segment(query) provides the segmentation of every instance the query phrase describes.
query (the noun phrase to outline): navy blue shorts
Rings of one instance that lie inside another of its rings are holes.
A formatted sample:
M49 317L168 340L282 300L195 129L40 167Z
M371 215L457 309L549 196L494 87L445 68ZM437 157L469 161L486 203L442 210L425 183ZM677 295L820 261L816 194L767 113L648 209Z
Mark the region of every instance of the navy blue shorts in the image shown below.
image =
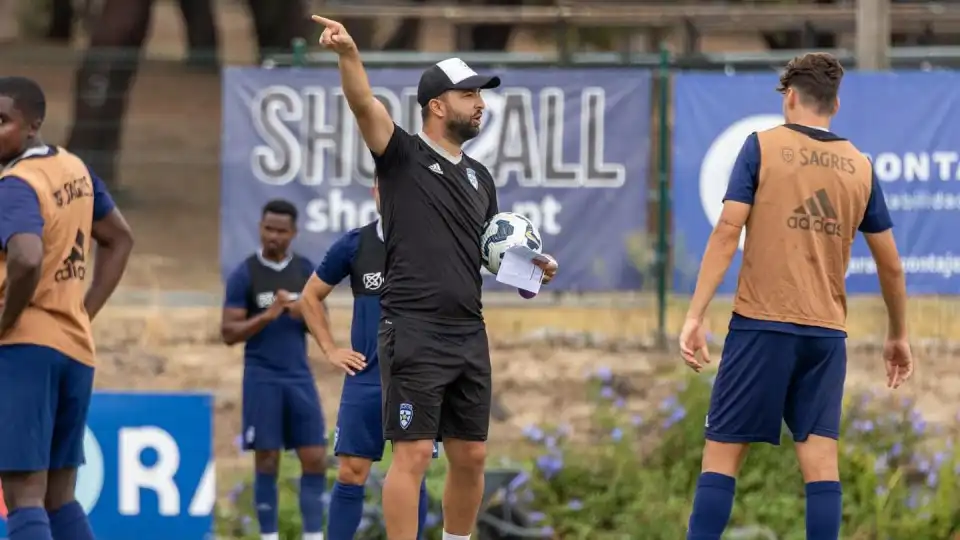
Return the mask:
M293 380L267 380L245 374L243 382L243 449L248 450L280 450L326 445L326 435L325 422L318 392L313 379Z
M347 456L368 459L376 462L382 459L385 446L382 421L382 390L380 384L366 385L352 384L346 382L343 389L334 438L334 453L338 456ZM439 444L434 441L434 458L439 456Z
M83 444L87 417L93 387L94 369L71 358L54 349L38 345L16 344L0 346L0 471L16 471L25 472L77 468L84 464Z
M846 339L842 337L815 337L760 330L730 330L726 339L706 421L706 438L711 441L735 443L765 442L779 445L783 421L797 442L805 441L811 434L835 439L839 437L843 392L846 370Z

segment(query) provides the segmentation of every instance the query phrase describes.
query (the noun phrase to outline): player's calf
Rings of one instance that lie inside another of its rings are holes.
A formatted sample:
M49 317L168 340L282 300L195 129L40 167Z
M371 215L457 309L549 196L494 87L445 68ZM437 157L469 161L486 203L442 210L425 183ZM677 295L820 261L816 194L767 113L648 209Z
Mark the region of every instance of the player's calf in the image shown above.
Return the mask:
M796 442L796 451L801 471L805 482L806 498L806 520L807 538L811 540L835 540L839 538L842 515L842 490L839 480L838 443L835 439L811 434L806 440Z
M748 444L723 442L708 440L705 445L702 460L702 471L697 483L693 507L688 528L688 540L719 540L727 526L732 510L735 495L736 477L748 450Z
M328 528L329 540L353 540L362 518L365 495L365 486L373 462L369 459L351 456L340 456L337 477L331 497L330 514L331 518Z
M395 441L393 447L393 458L384 483L383 492L383 504L388 537L392 540L416 540L418 533L419 510L420 504L418 494L422 492L421 488L424 476L434 454L434 441L429 439L408 441Z
M297 453L301 463L302 471L300 483L299 501L303 527L303 540L322 540L324 516L324 507L323 498L326 487L326 446L316 445L297 449Z
M37 472L0 472L0 482L3 486L4 501L9 511L7 523L10 540L52 540L48 515L44 509L44 499L47 483L47 476L45 471Z
M280 455L280 450L256 450L254 456L255 465L254 499L262 540L278 540L278 501L277 478L279 469Z
M54 540L94 540L94 536L84 509L75 499L77 468L53 469L48 474L47 489L44 503L47 512L51 530Z
M444 439L444 449L449 461L449 467L443 499L444 531L445 540L467 539L474 528L482 499L484 486L484 469L486 457L486 442L451 439Z

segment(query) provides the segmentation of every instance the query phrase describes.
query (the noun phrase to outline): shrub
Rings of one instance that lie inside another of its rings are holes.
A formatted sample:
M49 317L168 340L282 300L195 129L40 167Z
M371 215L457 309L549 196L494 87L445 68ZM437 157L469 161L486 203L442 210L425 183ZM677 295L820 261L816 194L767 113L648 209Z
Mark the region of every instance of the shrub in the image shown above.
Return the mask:
M217 509L216 528L218 538L227 538L241 540L259 540L260 536L254 508L252 480L248 476L237 483L228 495L228 505L220 504ZM302 534L301 519L298 501L300 469L296 456L288 452L281 461L281 468L278 478L279 510L279 535L281 539L300 539ZM439 495L442 491L446 470L446 460L438 459L430 468L427 479L428 489L432 496L431 507L427 519L428 535L426 540L440 540L442 531L439 515ZM378 486L367 486L367 516L362 520L356 540L387 540L379 511L380 499L380 490ZM324 496L324 503L328 508L331 489L336 475L336 469L328 471L328 489ZM388 469L390 458L389 445L383 461L373 467L382 473Z
M704 425L712 380L696 375L676 385L676 393L645 418L626 414L608 371L602 371L594 378L597 409L590 445L571 444L563 427L529 428L526 435L543 448L530 483L515 496L531 499L547 525L552 526L560 539L616 540L641 537L647 540L683 538L700 465ZM953 444L959 434L927 425L909 401L863 393L847 399L841 449L841 472L844 491L844 539L946 539L960 533L960 490L954 477L960 473L960 454ZM803 484L792 449L792 440L785 431L781 447L754 444L739 477L730 538L804 539L805 502Z
M513 483L503 498L534 509L529 520L563 540L674 540L684 537L692 497L699 472L711 379L696 375L675 384L671 396L643 417L628 414L608 370L595 375L592 388L597 405L588 444L571 442L569 429L562 426L529 427L524 434L538 449L538 456L524 464L528 473ZM872 394L851 395L846 403L841 450L841 470L844 493L844 530L841 537L852 540L948 539L960 534L960 489L955 478L960 472L960 451L953 445L960 435L960 426L949 431L926 424L910 402L889 394L883 397ZM785 432L781 447L754 445L738 479L737 496L729 539L804 540L804 489L789 435ZM231 497L233 503L218 509L218 531L223 537L257 540L251 485L247 480L238 485ZM280 538L300 538L300 520L297 497L299 467L293 455L283 460L280 484ZM445 473L445 459L439 459L431 468L427 480L434 500L430 520L430 539L439 539L439 499ZM365 540L385 539L382 524L375 519L366 521L358 538ZM368 504L379 505L379 489L368 489ZM386 471L390 454L377 468Z

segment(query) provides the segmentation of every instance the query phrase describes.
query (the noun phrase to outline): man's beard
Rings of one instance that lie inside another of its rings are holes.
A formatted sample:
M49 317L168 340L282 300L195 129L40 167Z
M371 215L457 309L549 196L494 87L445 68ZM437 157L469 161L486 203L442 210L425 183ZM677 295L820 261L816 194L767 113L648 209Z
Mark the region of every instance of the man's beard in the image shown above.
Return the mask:
M450 119L446 125L447 135L456 142L461 145L470 140L478 136L480 130L478 126L474 126L470 117L459 117Z

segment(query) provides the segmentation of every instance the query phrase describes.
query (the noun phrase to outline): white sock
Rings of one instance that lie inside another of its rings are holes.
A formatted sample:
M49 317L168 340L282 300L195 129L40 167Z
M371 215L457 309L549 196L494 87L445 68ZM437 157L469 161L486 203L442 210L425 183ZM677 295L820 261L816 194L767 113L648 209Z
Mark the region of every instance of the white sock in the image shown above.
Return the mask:
M279 540L279 533L270 533L266 534L262 534L261 536L261 540Z
M324 539L323 533L303 533L302 540L323 540L323 537Z
M460 536L462 535L456 535L443 531L442 536L442 540L470 540L470 535Z

